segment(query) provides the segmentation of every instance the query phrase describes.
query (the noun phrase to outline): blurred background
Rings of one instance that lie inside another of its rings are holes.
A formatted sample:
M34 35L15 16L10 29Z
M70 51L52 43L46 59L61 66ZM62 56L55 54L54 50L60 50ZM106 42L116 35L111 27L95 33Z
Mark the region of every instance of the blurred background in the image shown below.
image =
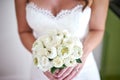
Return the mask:
M103 40L102 55L101 60L102 58L101 63L101 67L100 69L102 80L120 80L120 34L119 36L120 32L120 0L111 0L110 3L109 7L107 20L106 24L106 28L105 35Z
M14 0L0 0L0 80L30 80L31 64L31 59L32 61L31 55L24 47L21 43L17 32L17 26L16 17L15 13ZM97 63L98 68L100 72L102 80L120 80L120 42L120 0L111 0L108 12L107 20L106 25L105 35L103 40L99 46L94 50L94 56Z

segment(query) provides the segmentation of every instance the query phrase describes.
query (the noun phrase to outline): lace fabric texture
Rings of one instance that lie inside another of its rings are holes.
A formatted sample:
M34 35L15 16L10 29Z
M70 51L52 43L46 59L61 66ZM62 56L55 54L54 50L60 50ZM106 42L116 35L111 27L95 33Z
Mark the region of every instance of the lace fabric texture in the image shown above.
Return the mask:
M61 10L55 17L52 13L52 12L43 8L38 7L37 5L32 2L31 2L26 5L26 19L27 21L29 26L33 29L33 33L35 37L36 38L37 38L42 35L46 34L48 31L56 29L66 29L72 33L73 35L78 37L82 40L83 40L88 32L88 29L91 12L91 8L90 7L86 7L84 11L82 11L82 7L84 6L80 5L77 5L73 8L69 10L65 9L67 10ZM100 80L99 75L94 58L93 57L92 52L88 57L84 66L80 73L73 79L75 80ZM34 67L33 69L32 67L32 76L31 74L32 80L48 80L46 76L39 70Z
M32 3L28 3L26 7L26 18L29 25L33 30L35 36L38 37L41 35L45 34L47 32L52 29L66 29L68 30L76 36L80 37L81 40L85 35L87 33L89 20L90 18L91 10L88 6L83 12L82 9L82 5L77 5L73 8L70 10L61 10L55 17L51 12L51 11L38 7L38 6L31 2Z
M74 11L78 11L76 10L81 9L82 5L78 5L69 10L68 9L62 10L55 16L52 14L52 12L46 9L38 7L37 5L32 2L31 2L29 3L28 4L28 8L30 8L36 11L36 12L41 13L52 18L57 18L58 19L65 16L66 15L70 14Z

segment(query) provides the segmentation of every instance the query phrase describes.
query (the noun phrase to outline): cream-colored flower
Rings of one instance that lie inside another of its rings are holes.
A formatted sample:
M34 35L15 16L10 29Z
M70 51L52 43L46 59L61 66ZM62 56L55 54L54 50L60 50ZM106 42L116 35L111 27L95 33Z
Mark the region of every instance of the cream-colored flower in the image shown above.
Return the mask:
M58 55L63 58L65 58L72 54L72 51L73 45L65 44L61 44L58 48Z
M47 55L48 58L52 59L56 57L57 56L57 52L55 47L52 47L52 48L48 50Z
M63 66L63 59L57 56L58 57L54 58L52 62L54 67L59 68Z
M63 37L64 36L62 31L60 30L56 30L58 29L51 31L50 35L54 38L54 37L58 39L62 39Z
M64 59L64 64L68 67L75 66L76 64L76 59L75 61L74 56L70 56Z
M33 44L32 49L32 51L36 50L43 49L43 44L41 40L37 39Z
M40 67L42 71L46 71L50 69L52 66L51 62L49 60L46 56L42 56L40 59L40 64L39 62L40 66L39 69Z
M68 38L72 36L71 35L68 31L69 30L63 30L62 33L63 31L64 38Z
M33 62L35 66L39 67L40 57L37 55L33 55Z
M84 48L83 47L82 43L78 37L73 37L74 44L80 47L80 48Z
M74 36L71 34L66 30L55 30L49 34L44 35L39 37L34 43L32 48L33 56L33 61L36 66L43 71L45 71L49 70L53 67L59 68L63 66L64 63L67 67L73 66L77 63L76 60L77 59L81 58L83 53L82 50L83 47L81 42L80 42L79 38Z
M82 48L78 46L74 46L73 49L72 57L73 55L75 59L78 59L82 57L83 53L83 52Z
M46 56L42 56L40 62L42 66L47 66L49 64L49 60Z
M69 38L64 38L63 40L63 44L66 44L72 46L76 43L75 42L71 37Z
M41 49L35 49L32 51L33 55L46 56L48 53L47 49L45 48Z
M51 36L47 35L43 35L45 36L41 36L41 40L43 44L44 49L45 48L49 48L52 47L51 40L52 40Z
M59 36L54 35L53 37L52 35L52 38L51 45L55 47L59 46L61 44L62 40L63 39Z

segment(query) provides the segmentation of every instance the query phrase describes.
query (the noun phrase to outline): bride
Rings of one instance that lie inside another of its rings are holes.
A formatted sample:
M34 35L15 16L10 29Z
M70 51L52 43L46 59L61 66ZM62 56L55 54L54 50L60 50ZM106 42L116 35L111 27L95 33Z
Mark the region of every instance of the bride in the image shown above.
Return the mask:
M83 52L82 63L74 67L71 67L56 71L54 74L52 74L48 71L47 71L44 73L34 67L32 73L32 80L100 80L98 69L97 69L95 61L93 57L92 51L100 42L103 36L105 28L105 24L108 6L108 0L15 0L16 13L18 25L18 30L20 38L23 44L27 50L31 52L31 48L33 43L39 36L43 35L49 31L49 30L58 29L66 29L72 33L76 36L78 36L81 41L82 41L83 45Z

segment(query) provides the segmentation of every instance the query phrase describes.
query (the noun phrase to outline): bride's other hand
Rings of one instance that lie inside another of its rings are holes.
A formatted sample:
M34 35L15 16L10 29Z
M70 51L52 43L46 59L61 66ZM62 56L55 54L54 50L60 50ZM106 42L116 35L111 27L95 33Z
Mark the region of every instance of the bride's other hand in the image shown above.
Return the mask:
M54 78L54 74L50 73L52 72L47 71L43 73L47 76L47 78L50 80L58 80L55 76ZM57 73L57 72L56 71L56 73Z
M60 71L59 72L55 77L57 77L57 80L71 80L75 77L76 77L79 72L81 71L83 64L78 64L74 67L71 67L63 69Z

